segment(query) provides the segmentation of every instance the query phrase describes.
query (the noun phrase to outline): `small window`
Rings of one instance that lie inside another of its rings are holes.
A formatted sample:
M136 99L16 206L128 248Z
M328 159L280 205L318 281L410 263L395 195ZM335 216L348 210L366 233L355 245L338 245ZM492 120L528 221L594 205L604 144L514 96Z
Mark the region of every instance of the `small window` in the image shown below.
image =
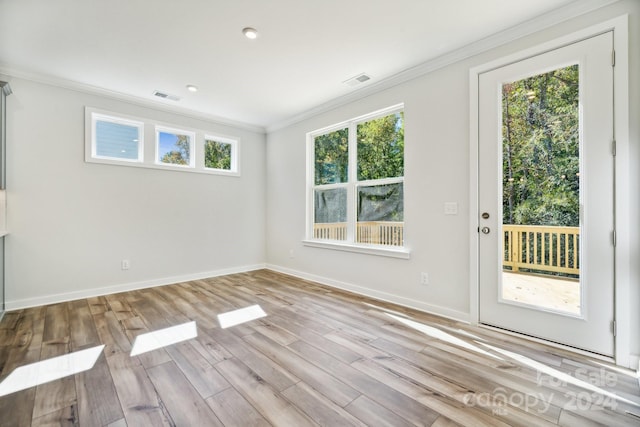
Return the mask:
M195 135L193 132L167 128L156 126L156 161L158 164L179 166L184 167L194 167L193 156L193 146Z
M114 165L215 175L240 176L240 138L230 135L217 137L214 129L205 130L187 127L178 124L158 122L154 119L135 117L86 106L85 111L85 162Z
M92 156L97 158L133 162L143 162L143 153L142 146L144 123L136 121L94 113L92 116Z
M236 159L237 155L237 141L226 138L220 137L205 136L204 145L204 165L205 169L209 169L222 171L237 172L237 163Z

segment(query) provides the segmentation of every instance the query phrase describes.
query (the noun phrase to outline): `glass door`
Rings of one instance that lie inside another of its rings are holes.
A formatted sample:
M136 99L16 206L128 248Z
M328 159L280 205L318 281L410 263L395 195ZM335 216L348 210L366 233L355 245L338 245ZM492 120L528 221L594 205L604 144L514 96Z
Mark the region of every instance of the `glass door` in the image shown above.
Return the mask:
M609 356L613 356L614 284L614 159L612 150L613 114L613 70L611 62L613 35L609 32L483 73L479 78L479 208L480 322L486 324Z

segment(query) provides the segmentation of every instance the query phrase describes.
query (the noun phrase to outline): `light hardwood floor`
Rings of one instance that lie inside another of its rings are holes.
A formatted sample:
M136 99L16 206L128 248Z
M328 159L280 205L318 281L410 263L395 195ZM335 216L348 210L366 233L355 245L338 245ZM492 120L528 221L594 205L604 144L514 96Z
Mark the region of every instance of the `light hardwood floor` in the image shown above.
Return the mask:
M0 382L21 366L105 344L104 348L92 369L0 397L0 426L8 426L240 426L457 426L543 426L640 425L640 392L636 374L587 357L374 300L265 270L8 312L0 324ZM136 336L192 321L197 323L198 337L135 356L129 356ZM258 303L268 316L226 329L220 327L216 315Z

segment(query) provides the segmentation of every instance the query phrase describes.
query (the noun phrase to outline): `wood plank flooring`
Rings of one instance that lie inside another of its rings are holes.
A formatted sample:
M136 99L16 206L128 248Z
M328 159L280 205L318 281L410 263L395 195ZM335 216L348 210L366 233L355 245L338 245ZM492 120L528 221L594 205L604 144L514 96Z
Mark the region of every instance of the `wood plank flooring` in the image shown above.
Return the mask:
M8 312L0 323L0 385L17 367L103 345L104 349L91 369L0 397L0 426L296 426L557 426L640 426L640 390L636 374L590 358L341 291L267 270L257 271ZM136 336L193 321L197 323L197 337L130 357ZM219 328L217 314L258 304L268 316L225 329Z

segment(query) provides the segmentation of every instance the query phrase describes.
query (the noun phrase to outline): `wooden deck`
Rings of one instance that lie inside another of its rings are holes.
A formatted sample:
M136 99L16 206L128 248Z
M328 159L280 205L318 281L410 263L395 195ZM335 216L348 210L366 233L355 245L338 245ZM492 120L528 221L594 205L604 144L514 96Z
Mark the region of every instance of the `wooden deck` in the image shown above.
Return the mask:
M503 298L515 301L522 303L573 314L580 314L581 303L580 294L580 284L578 280L561 279L550 276L532 275L521 273L517 273L503 272Z
M562 350L355 295L269 271L252 272L8 312L0 324L0 390L15 369L33 363L97 348L96 361L89 370L0 396L0 424L4 426L250 426L477 426L640 426L640 391L636 373ZM141 334L173 328L196 321L197 337L131 357L131 348ZM220 328L216 315L257 304L263 309L267 316L225 329Z

